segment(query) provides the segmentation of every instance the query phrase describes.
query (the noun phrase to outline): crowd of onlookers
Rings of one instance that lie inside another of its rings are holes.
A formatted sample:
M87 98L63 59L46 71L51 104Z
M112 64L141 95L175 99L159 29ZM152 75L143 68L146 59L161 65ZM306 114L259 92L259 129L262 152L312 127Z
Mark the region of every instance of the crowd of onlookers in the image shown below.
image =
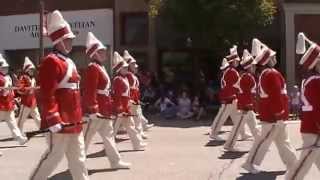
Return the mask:
M193 90L192 85L187 85L178 81L175 81L172 83L165 81L169 78L162 78L165 80L160 80L155 77L151 72L141 71L139 74L141 85L141 99L145 104L144 111L154 114L157 113L161 116L162 119L188 119L199 120L208 115L208 111L216 109L219 107L218 93L219 89L219 82L210 80L205 82L204 86L196 91ZM292 115L292 119L297 119L299 115L300 104L301 104L299 88L298 86L294 86L289 94L290 104L290 111Z
M214 87L213 82L209 82L205 88L199 89L196 91L192 89L192 85L187 85L187 83L179 83L175 82L171 83L164 80L162 81L155 78L150 72L146 72L142 71L139 75L140 80L141 84L141 99L145 104L144 111L152 113L158 113L164 119L190 119L199 120L205 116L208 108L218 105L217 94L217 87L215 90Z

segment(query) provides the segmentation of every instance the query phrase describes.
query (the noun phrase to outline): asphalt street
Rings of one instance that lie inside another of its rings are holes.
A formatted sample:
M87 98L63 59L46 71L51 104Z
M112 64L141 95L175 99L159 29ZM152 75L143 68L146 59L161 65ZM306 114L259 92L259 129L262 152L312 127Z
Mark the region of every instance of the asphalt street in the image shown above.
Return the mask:
M119 135L120 140L117 145L124 160L133 163L131 169L127 170L114 170L110 169L109 163L104 154L103 147L99 136L96 135L88 153L87 165L91 180L195 180L279 180L284 179L285 167L281 161L274 144L271 148L262 164L261 168L265 171L256 175L250 175L240 168L241 164L243 163L252 144L252 140L246 141L239 141L236 146L244 152L232 153L223 152L222 143L210 141L207 134L209 129L209 121L194 122L190 120L184 121L170 120L166 121L160 120L156 117L149 118L157 125L148 133L149 137L147 141L148 145L147 150L134 152L126 135ZM30 141L24 146L20 146L10 138L11 134L5 122L0 123L0 151L4 152L0 160L0 177L4 180L27 180L32 170L36 165L46 147L45 138L40 136L36 137ZM51 180L70 180L72 179L67 169L67 163L65 158L59 165L52 175ZM293 122L288 125L292 144L298 149L301 145L301 139L299 131L299 122ZM305 180L316 180L320 173L314 165ZM26 131L35 129L32 119L26 123ZM222 137L226 138L231 126L224 126Z

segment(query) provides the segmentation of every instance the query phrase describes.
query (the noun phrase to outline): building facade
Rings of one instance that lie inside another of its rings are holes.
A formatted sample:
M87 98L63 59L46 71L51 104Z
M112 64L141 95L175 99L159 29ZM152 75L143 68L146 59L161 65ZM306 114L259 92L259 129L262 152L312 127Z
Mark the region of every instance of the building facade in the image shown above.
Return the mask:
M298 66L300 56L297 56L295 52L297 37L298 32L304 32L308 37L316 42L320 43L320 27L318 23L320 20L320 1L316 0L285 0L282 5L284 14L282 23L284 24L285 33L284 38L284 48L286 63L285 68L285 72L287 75L287 79L289 87L291 87L296 84L299 84L302 77L299 71L299 64Z
M74 49L71 55L80 69L86 66L88 60L85 54L85 40L87 32L92 31L103 43L109 47L110 51L116 50L121 53L126 49L130 50L141 64L147 68L152 70L156 69L156 63L152 63L150 59L156 60L156 55L154 39L152 24L149 20L147 3L143 0L94 0L86 1L70 0L66 1L61 0L45 1L45 11L49 12L57 9L61 11L70 24L72 29L78 37L74 42ZM5 55L13 69L17 69L21 68L25 56L29 56L37 64L39 57L39 14L40 8L38 0L31 1L27 0L13 0L4 2L0 11L0 38L1 42L8 42L0 44L0 51ZM52 48L48 39L49 38L45 38L45 48L47 53ZM111 66L109 61L106 65L109 70Z

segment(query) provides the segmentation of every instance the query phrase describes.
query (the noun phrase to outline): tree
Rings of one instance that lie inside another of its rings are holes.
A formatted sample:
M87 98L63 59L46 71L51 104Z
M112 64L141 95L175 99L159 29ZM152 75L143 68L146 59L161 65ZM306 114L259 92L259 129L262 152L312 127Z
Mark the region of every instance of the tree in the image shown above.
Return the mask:
M252 34L266 27L272 23L276 9L274 2L274 0L149 0L150 14L152 16L158 16L159 14L169 22L176 27L176 29L180 32L189 34L192 38L194 42L194 46L205 47L216 49L224 49L231 46L233 44L242 44L252 38Z

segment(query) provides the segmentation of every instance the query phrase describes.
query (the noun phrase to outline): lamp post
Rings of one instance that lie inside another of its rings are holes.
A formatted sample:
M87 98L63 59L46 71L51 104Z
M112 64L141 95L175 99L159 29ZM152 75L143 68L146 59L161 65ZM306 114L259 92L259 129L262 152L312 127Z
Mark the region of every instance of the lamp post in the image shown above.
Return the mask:
M199 80L200 82L199 75L199 63L197 58L195 52L193 45L193 41L191 37L188 37L186 40L186 45L189 50L190 54L191 54L192 62L192 66L193 82L192 80L193 84L193 89L196 91L200 90L199 89L199 84L200 86Z

